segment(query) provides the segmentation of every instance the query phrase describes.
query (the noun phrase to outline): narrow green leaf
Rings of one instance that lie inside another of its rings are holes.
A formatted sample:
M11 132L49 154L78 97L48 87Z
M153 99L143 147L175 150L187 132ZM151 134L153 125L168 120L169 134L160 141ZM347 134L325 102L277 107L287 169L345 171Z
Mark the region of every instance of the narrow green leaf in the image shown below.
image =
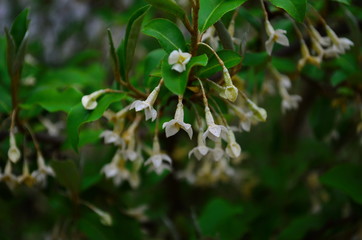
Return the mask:
M150 5L147 5L137 10L131 17L128 22L127 29L126 28L125 42L124 61L126 65L125 67L125 71L126 75L127 75L131 68L134 61L133 60L134 55L137 42L140 30L142 25L143 19L150 7Z
M331 169L324 174L320 177L321 182L329 186L337 189L345 193L349 196L355 201L360 204L362 204L362 189L360 185L362 181L362 174L361 176L362 169L362 165L344 164L335 167Z
M43 87L38 89L31 93L29 98L26 101L27 104L37 104L45 109L50 112L55 112L60 111L69 112L73 106L80 102L83 94L73 88L71 88L64 90L58 90L51 87Z
M199 70L197 73L198 76L202 78L206 78L211 76L220 71L222 71L222 68L219 63L215 56L213 55L210 59L207 65ZM231 67L235 66L241 62L241 56L235 52L230 50L222 50L218 52L217 53L224 63L227 68L231 68Z
M146 24L142 31L145 34L153 37L156 38L159 42L162 48L168 53L172 52L174 50L180 49L184 51L185 49L186 51L186 43L184 37L182 33L177 26L177 25L170 21L165 19L154 19Z
M107 29L107 32L110 49L110 55L112 60L112 64L114 72L115 78L116 80L119 76L120 72L120 66L118 57L117 52L114 45L113 40L112 34L110 30L111 29Z
M55 160L51 161L51 166L55 173L55 177L58 182L62 185L68 189L73 192L78 193L80 189L80 185L81 181L80 173L74 161L70 160L62 161L53 161Z
M112 93L106 95L100 99L96 108L93 111L85 110L81 103L74 106L70 111L67 120L67 131L68 137L73 148L77 151L78 144L79 138L79 127L85 123L94 121L100 118L107 109L109 105L115 102L118 102L126 97L126 95Z
M298 217L292 220L288 225L281 233L277 239L284 240L296 240L303 239L303 238L309 230L310 231L315 229L319 229L319 228L322 224L320 216L315 214L315 215L309 214L311 215L307 215L299 217Z
M199 28L200 32L203 32L208 28L219 20L220 20L223 15L235 9L240 6L248 0L200 0L199 21L198 20Z
M182 20L185 14L184 10L172 0L147 0L145 1L151 4L151 5L175 16L180 18Z
M192 67L197 66L206 66L208 59L206 55L206 54L200 56L192 57L190 61L186 66L186 70L184 72L180 73L176 71L171 69L173 67L172 66L168 64L168 56L165 57L162 64L162 76L164 80L165 84L166 87L172 92L177 95L183 95L184 92L186 88L190 71L191 71Z
M10 33L14 40L16 48L17 49L19 48L22 42L25 37L28 27L29 22L28 17L29 10L28 9L24 9L15 19L11 27L10 32Z
M289 15L295 19L300 22L302 22L305 16L306 12L306 7L307 1L305 0L269 0L274 6L284 9Z

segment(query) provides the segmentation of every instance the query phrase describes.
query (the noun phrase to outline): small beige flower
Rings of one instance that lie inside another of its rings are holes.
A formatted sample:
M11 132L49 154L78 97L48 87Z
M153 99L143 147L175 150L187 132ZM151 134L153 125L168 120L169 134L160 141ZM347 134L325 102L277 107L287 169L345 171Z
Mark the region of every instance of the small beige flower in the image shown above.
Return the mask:
M193 131L191 125L184 122L184 113L182 101L182 97L179 97L179 100L175 114L174 119L164 123L162 127L164 130L165 128L166 136L167 137L169 137L174 135L181 129L182 129L187 132L188 136L189 134L190 139L192 139Z
M172 162L171 158L166 154L162 153L161 153L159 141L157 136L155 136L153 143L153 149L152 154L145 163L145 165L148 165L152 163L154 170L159 170L162 168L166 168L166 166L162 164L165 161L169 163L170 165Z
M198 143L197 147L193 148L188 154L189 159L193 155L199 160L206 156L211 149L208 147L206 145L203 139L203 135L201 129L200 130L198 134Z
M159 84L149 95L145 101L136 100L131 104L130 109L135 109L136 112L143 110L145 110L145 116L146 120L152 119L150 120L154 121L155 120L157 116L157 112L153 107L155 101L156 101L162 83L162 79Z
M267 34L269 37L269 38L265 43L266 50L269 55L271 55L273 48L275 42L287 47L289 46L289 41L285 34L288 32L285 30L280 29L274 30L273 26L271 24L267 18L265 21L265 26Z
M207 129L203 135L203 137L204 141L207 137L213 141L216 142L220 139L222 138L226 139L226 135L227 131L226 127L222 125L219 125L215 124L213 117L210 110L208 106L206 106L205 109L205 116L207 125Z
M333 30L327 25L325 26L327 34L331 40L336 49L338 50L340 54L344 54L346 50L349 50L354 44L350 39L346 38L339 38Z
M311 55L307 46L304 41L305 40L301 40L301 49L302 57L298 62L298 70L301 71L303 67L304 67L306 63L308 63L312 64L316 66L319 66L322 60L322 56L311 56Z
M186 64L191 60L191 56L193 56L189 53L183 52L179 49L171 52L170 56L169 54L168 62L170 65L174 65L172 67L172 69L180 73L186 70Z

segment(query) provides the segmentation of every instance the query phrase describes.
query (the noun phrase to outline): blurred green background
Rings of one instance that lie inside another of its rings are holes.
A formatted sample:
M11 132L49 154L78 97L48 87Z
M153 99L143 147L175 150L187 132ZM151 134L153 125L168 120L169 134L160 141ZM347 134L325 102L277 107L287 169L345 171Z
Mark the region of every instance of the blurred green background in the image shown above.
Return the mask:
M72 151L65 129L67 112L80 101L82 94L113 85L113 79L106 28L111 28L116 44L124 35L127 22L132 13L147 2L129 0L107 1L43 0L23 1L1 0L0 7L0 164L3 170L6 162L8 145L6 126L11 108L10 81L6 69L4 27L9 27L16 16L25 8L30 8L29 43L22 78L21 98L22 106L21 117L27 119L39 134L46 160L75 160L68 167L76 170L65 173L75 185L79 184L80 197L111 214L114 222L112 226L104 226L94 212L83 205L76 204L77 200L69 198L63 185L54 179L50 178L46 189L21 186L11 192L4 183L0 184L0 240L75 239L90 239L94 240L113 239L284 239L288 240L307 239L362 239L362 154L362 81L361 29L362 21L362 6L358 0L346 5L338 1L321 0L311 1L338 34L350 38L355 44L354 48L338 58L324 61L320 68L308 65L299 75L295 74L299 51L297 41L291 37L292 46L288 50L277 48L272 63L278 70L291 76L294 86L293 91L302 96L303 100L298 109L282 115L279 96L265 96L260 104L268 113L268 121L236 136L246 157L234 168L239 177L231 181L210 186L195 186L177 178L175 173L166 173L159 176L141 169L142 180L139 188L133 189L127 184L115 187L101 175L100 168L111 160L114 149L102 144L98 136L106 124L103 120L88 124L80 133L79 154ZM266 55L262 51L260 40L254 39L247 43L243 68L240 74L249 93L254 95L260 92L265 76ZM246 31L252 37L260 31L262 16L257 2L249 1L240 9L236 22L236 35L241 38ZM143 77L145 55L158 46L156 41L141 34L137 47L134 78L139 79ZM171 144L163 144L175 162L174 171L184 169L190 144L183 138L178 138ZM43 117L60 124L60 135L47 140L46 128L39 122ZM278 19L278 25L293 33L289 19ZM60 91L70 87L75 89L67 99L62 98ZM127 211L145 205L146 209L141 216ZM165 16L162 12L152 9L146 18ZM22 169L18 165L14 171L20 174ZM22 142L26 145L29 140L23 137ZM34 155L29 154L29 159L34 159ZM225 15L226 22L231 15ZM166 141L162 135L161 144Z

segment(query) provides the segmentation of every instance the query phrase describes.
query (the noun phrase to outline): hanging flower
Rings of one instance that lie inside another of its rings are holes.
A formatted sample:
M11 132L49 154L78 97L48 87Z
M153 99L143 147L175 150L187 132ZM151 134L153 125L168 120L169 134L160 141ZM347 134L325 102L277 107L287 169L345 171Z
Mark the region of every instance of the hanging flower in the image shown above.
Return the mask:
M55 175L53 169L45 164L45 161L41 153L38 153L37 156L37 166L38 166L37 170L33 171L32 173L32 177L36 179L36 182L40 184L41 186L45 186L47 182L47 176L53 176Z
M12 161L8 160L4 170L4 173L1 177L0 181L5 182L10 189L13 190L18 183L19 183L17 177L12 173L12 169L11 162Z
M161 153L159 141L157 135L155 135L153 143L153 149L152 154L149 159L145 162L145 165L148 165L152 163L153 166L153 170L157 170L155 171L162 169L162 170L167 168L166 166L162 164L165 161L171 164L172 162L171 158L166 154Z
M98 103L97 102L97 98L98 98L106 92L107 91L103 89L93 92L92 94L83 96L81 100L83 107L88 110L92 110L95 109Z
M119 149L114 156L111 162L112 163L107 164L102 168L101 172L105 174L106 178L113 178L113 181L116 186L118 186L125 180L129 179L130 173L130 172L126 167L126 161L123 157L122 153Z
M206 156L211 149L208 147L206 145L203 139L203 135L201 129L200 130L198 134L198 143L197 147L193 148L188 154L189 159L193 155L199 160Z
M153 107L153 105L157 98L158 94L160 90L161 85L163 81L161 80L159 84L149 95L145 101L136 100L130 105L130 109L135 109L136 112L143 110L145 110L145 116L146 120L150 119L153 121L155 120L157 116L157 112Z
M211 28L210 26L202 36L201 39L202 43L203 42L207 41L213 49L217 49L219 45L219 38L215 35L216 31L215 27L211 26Z
M169 54L168 62L170 65L174 65L172 67L172 69L180 73L186 70L186 65L191 59L191 54L186 52L182 52L181 49L179 49L171 52L170 56Z
M174 119L164 123L162 127L164 129L165 127L166 137L169 137L174 135L181 129L182 129L187 132L188 136L189 134L190 139L192 139L193 131L191 125L184 122L184 113L182 101L182 97L180 95L179 100L175 114Z
M225 140L226 136L227 130L225 126L215 124L213 117L210 110L208 106L206 106L205 109L205 116L207 125L207 129L203 135L203 137L204 141L207 137L211 139L212 141L217 142L219 139L224 138Z
M28 162L25 158L23 165L23 167L22 176L21 174L18 178L18 182L21 183L23 183L28 186L30 187L34 185L36 182L36 178L34 178L32 174L29 173L29 169Z
M240 145L236 142L235 137L235 136L232 130L229 129L228 132L228 144L226 148L226 152L228 156L232 158L236 158L240 156L241 150L241 149Z
M220 160L224 157L225 153L225 152L222 147L222 144L221 139L217 139L219 140L216 142L215 141L215 145L213 149L212 148L209 155L209 159L213 161L217 161L216 162Z
M11 129L10 134L10 147L8 151L8 158L14 163L18 162L21 156L21 153L19 149L16 144L16 141L15 136L13 131Z
M124 141L119 135L119 134L113 131L109 130L104 130L100 135L101 138L104 138L104 142L107 144L111 144L112 143L117 146L123 146L125 145Z
M298 69L300 72L305 65L307 63L314 64L312 65L319 66L320 64L322 59L321 57L323 56L316 56L318 57L312 56L311 56L308 48L304 41L305 40L301 40L301 49L302 57L298 62Z
M223 87L223 91L220 92L219 95L224 98L229 100L230 101L234 102L237 98L238 94L238 90L233 84L229 73L226 67L224 65L223 68L223 75L225 82L225 86Z
M354 44L350 39L346 38L339 38L333 30L327 25L325 25L325 27L327 34L331 40L336 49L338 50L340 54L344 54L346 50L349 50L351 46L354 46Z
M265 26L267 34L269 37L269 38L265 43L266 50L269 55L271 55L273 48L275 42L287 47L289 46L289 41L285 34L288 32L285 30L280 29L274 30L273 26L271 24L267 18L265 21Z
M318 31L311 25L309 25L309 29L312 37L313 38L321 45L324 47L328 47L331 43L331 39L328 37L322 37Z

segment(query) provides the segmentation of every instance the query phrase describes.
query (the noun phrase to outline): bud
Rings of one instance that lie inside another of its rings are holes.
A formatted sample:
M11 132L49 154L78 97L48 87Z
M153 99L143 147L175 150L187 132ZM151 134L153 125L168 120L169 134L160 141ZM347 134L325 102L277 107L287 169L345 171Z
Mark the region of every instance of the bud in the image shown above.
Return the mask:
M11 130L10 135L10 147L8 151L8 158L14 163L18 162L21 156L21 152L20 151L16 145L16 142L15 137L13 132Z
M88 110L92 110L96 108L97 104L97 98L99 97L106 92L106 91L102 89L92 93L93 94L83 96L81 100L83 107Z
M267 113L265 109L259 107L253 102L250 99L246 98L246 101L248 106L255 116L256 116L259 121L266 121L267 117Z
M236 142L234 134L232 131L232 130L229 129L228 132L228 144L226 148L226 152L231 158L235 158L239 157L241 153L241 149L240 145Z

